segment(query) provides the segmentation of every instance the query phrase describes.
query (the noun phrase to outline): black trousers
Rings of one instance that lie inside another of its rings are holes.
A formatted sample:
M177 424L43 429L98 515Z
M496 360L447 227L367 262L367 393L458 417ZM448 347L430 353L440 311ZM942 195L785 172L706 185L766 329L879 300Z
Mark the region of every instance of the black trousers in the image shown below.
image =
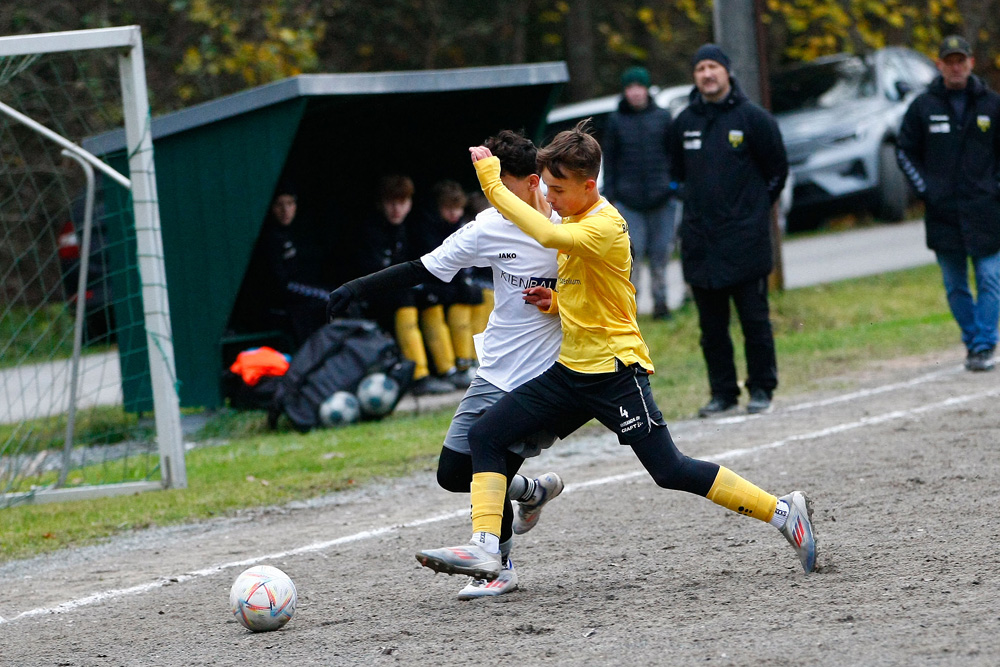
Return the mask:
M700 342L708 371L711 395L735 401L740 393L734 359L734 348L730 333L730 299L735 305L744 337L744 347L747 364L747 391L759 388L771 395L778 384L775 348L769 313L767 276L722 289L708 289L691 286L698 312L701 334Z

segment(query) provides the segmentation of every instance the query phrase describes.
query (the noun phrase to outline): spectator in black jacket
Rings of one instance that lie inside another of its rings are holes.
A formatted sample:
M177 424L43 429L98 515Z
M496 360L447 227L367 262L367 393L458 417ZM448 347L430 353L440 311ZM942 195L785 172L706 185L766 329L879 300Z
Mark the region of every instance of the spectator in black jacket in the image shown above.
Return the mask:
M292 183L285 181L278 186L256 244L244 288L242 307L257 311L260 324L286 330L296 348L325 323L325 314L327 283L323 276L324 247L316 229L303 220L299 212L297 191Z
M649 94L650 74L644 67L632 67L624 72L621 78L623 96L616 111L610 115L603 139L604 195L617 208L628 224L636 262L648 259L650 271L654 318L669 319L670 313L667 303L667 267L674 240L677 212L675 197L676 183L672 182L667 141L671 120L670 112L657 106Z
M735 304L743 332L748 370L746 387L750 395L747 411L753 414L768 411L777 381L776 355L769 313L767 277L773 266L771 239L771 211L784 185L788 170L786 154L777 124L768 112L747 100L730 74L728 57L717 45L707 44L700 47L692 59L695 86L688 106L673 123L670 139L673 177L684 185L684 213L680 230L682 265L685 279L690 285L699 314L701 344L709 375L711 401L698 412L703 417L718 415L737 407L740 393L729 332L730 300Z
M905 114L898 141L897 156L900 166L926 207L925 220L927 245L937 256L950 309L961 330L962 339L967 349L966 368L973 371L987 371L994 367L993 353L998 340L998 318L1000 314L1000 189L998 185L1000 150L1000 96L990 90L980 78L972 74L974 60L968 41L958 36L949 36L941 44L937 64L940 74L921 95L914 100ZM974 267L977 297L973 298L968 281L969 259Z

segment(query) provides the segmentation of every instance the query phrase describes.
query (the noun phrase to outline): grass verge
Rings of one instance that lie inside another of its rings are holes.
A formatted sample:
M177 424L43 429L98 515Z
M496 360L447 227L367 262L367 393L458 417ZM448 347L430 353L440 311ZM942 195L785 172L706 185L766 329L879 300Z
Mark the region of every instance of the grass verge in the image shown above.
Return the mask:
M242 509L311 498L381 478L389 478L434 468L451 409L419 415L399 413L382 422L303 434L287 431L267 432L261 413L223 413L211 421L198 436L206 446L189 451L186 457L189 488L122 497L0 509L0 562L91 543L123 531L198 520L232 513ZM936 266L773 294L772 310L781 382L779 397L813 389L820 380L863 369L868 363L957 347L958 331L948 311ZM643 319L641 325L657 369L652 381L657 402L669 421L689 417L709 398L694 306L685 306L668 323ZM733 324L739 369L744 368L738 324Z

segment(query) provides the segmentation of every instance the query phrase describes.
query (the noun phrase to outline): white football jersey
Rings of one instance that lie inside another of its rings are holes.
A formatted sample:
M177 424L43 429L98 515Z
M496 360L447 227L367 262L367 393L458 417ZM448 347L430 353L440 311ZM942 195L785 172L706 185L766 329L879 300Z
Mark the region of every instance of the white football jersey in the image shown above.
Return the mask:
M560 321L557 315L542 313L538 308L523 301L522 290L535 286L556 287L558 274L557 250L544 248L505 218L494 208L488 208L479 214L474 220L455 231L438 248L422 257L421 261L428 271L443 281L450 282L459 270L474 266L492 268L495 306L477 351L480 363L478 375L503 391L508 392L545 371L557 359L562 338ZM551 218L555 224L561 222L560 216L553 211Z

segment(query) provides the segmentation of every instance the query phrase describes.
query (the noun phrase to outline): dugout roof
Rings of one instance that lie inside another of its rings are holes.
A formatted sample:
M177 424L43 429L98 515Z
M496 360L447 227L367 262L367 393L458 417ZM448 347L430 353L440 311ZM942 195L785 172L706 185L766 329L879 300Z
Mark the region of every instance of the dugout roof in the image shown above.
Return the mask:
M226 328L275 187L282 179L294 181L299 195L299 217L343 231L349 239L374 204L377 179L385 173L407 173L416 181L418 197L442 177L457 180L470 190L477 186L466 149L501 129L523 129L528 136L540 141L547 115L569 75L564 62L494 67L362 74L318 74L293 77L158 117L151 122L174 347L182 406L216 406L220 404L219 376L223 368L223 342L232 335ZM142 378L125 382L125 405L135 410L148 410L148 373L136 366L148 363L141 354L129 354L132 341L145 345L141 301L115 308L119 323L129 323L133 334L118 337L124 378ZM87 139L82 146L127 174L123 129Z

